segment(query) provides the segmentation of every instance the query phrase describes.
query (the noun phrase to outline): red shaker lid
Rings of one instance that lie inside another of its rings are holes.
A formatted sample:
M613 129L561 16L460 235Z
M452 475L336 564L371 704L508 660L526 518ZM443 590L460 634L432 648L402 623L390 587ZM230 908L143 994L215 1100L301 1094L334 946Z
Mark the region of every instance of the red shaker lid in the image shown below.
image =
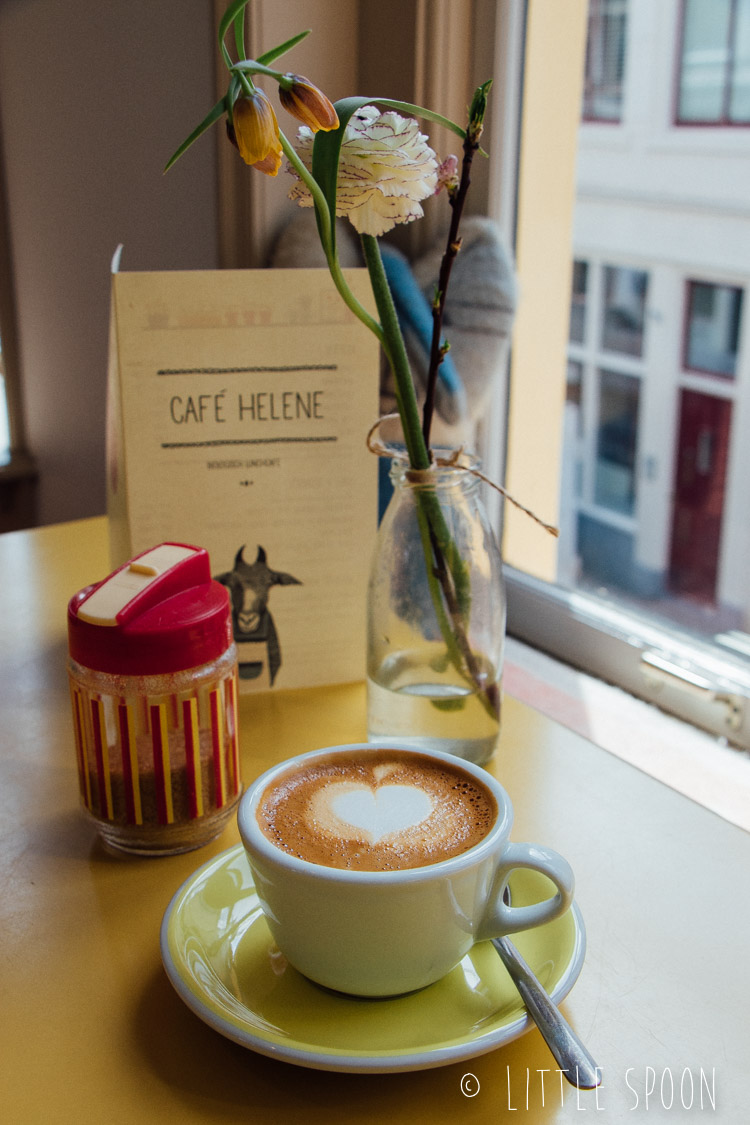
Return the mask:
M68 607L68 632L70 657L85 667L113 674L151 675L193 668L217 659L233 641L228 590L211 577L209 557L206 549L175 543L163 543L131 559L102 581L80 591L71 598Z

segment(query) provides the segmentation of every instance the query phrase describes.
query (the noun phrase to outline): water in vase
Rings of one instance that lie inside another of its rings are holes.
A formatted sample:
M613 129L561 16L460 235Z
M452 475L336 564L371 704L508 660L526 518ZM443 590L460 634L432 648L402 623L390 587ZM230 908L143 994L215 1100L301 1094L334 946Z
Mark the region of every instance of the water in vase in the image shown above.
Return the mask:
M377 668L368 670L368 738L373 739L391 738L418 747L430 747L478 764L485 764L496 750L500 725L499 716L480 689L474 689L453 667L435 659L435 653L428 647L392 654ZM497 677L485 667L482 674L483 683L491 685L497 683Z

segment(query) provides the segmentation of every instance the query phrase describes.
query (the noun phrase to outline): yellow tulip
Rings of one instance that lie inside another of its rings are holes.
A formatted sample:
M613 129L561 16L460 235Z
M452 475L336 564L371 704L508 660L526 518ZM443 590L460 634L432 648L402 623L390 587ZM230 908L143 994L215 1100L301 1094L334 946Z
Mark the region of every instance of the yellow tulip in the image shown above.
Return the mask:
M286 110L299 121L306 125L314 132L318 130L329 131L338 127L339 120L334 106L318 87L302 76L288 73L285 77L291 84L287 86L280 84L279 95L281 103Z
M282 151L277 120L272 106L266 95L259 89L255 89L252 94L238 98L233 107L232 121L234 140L245 162L266 174L274 176L278 173L282 159Z

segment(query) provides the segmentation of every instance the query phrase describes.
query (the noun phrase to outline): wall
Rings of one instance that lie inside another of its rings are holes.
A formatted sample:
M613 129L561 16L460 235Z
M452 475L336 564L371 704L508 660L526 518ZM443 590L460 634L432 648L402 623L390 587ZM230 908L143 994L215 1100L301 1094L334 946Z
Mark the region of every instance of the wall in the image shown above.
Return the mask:
M211 0L4 0L0 6L0 110L7 181L27 437L40 469L39 522L49 524L104 512L104 428L110 259L118 243L124 243L123 268L130 270L212 268L217 264L215 140L207 137L165 177L161 173L168 156L215 102L212 54L213 16Z

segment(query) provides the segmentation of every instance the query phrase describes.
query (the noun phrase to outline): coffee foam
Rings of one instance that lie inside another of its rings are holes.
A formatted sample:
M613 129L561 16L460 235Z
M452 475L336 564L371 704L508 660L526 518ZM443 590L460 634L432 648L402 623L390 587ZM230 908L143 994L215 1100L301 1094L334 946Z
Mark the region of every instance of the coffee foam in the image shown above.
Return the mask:
M263 832L277 847L306 860L326 866L364 870L392 870L430 865L460 853L480 842L493 825L498 811L490 790L462 769L421 755L385 750L368 750L328 756L283 774L262 795L256 816Z

